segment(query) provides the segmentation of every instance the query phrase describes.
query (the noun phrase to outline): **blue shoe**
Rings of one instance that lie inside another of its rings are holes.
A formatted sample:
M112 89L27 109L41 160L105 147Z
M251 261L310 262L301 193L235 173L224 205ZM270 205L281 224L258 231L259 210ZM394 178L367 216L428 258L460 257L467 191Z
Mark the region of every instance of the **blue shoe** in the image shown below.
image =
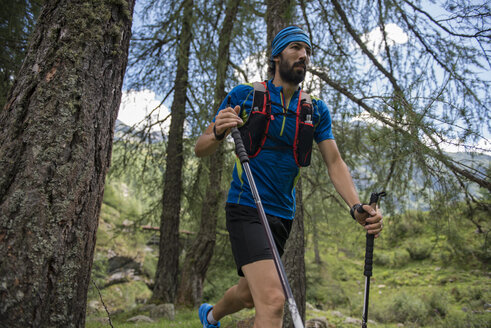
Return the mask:
M207 319L208 312L214 307L210 304L204 303L200 306L199 311L199 315L200 321L203 325L203 328L216 328L220 327L220 322L219 322L215 325L210 324Z

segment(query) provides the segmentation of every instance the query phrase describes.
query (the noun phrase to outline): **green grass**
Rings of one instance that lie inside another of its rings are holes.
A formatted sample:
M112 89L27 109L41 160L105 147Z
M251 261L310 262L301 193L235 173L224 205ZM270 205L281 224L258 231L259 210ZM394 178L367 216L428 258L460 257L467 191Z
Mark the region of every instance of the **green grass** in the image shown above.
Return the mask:
M375 240L373 276L371 280L369 319L377 321L377 327L397 327L397 323L403 323L405 327L488 327L491 320L491 277L490 254L484 235L475 233L475 228L465 217L461 208L457 206L452 210L453 216L436 224L429 213L411 211L397 217L385 218L386 228L380 238ZM312 262L314 258L312 235L308 234L306 252L307 302L316 308L308 310L307 318L325 317L335 327L356 327L360 325L344 323L346 317L361 318L363 304L364 280L363 272L365 240L364 231L344 214L334 212L329 215L330 221L318 221L319 246L322 262L321 266ZM122 227L123 220L135 221L145 207L131 192L123 196L119 183L110 180L102 210L92 277L98 286L103 286L106 280L107 258L110 252L134 258L140 262L147 277L153 277L156 268L158 251L154 245L150 250L146 244L154 232ZM151 290L140 280L108 287L101 290L102 297L111 314L113 327L200 327L196 309L177 309L175 321L161 320L154 323L129 324L126 319L141 313L141 308L151 295ZM227 236L219 233L214 256L204 286L203 300L213 304L237 279ZM107 317L96 289L91 285L88 298L87 322L86 328L109 327L108 323L100 321ZM254 310L244 310L222 320L222 327L235 327L238 321L254 316ZM488 232L490 224L483 213L478 213L477 219ZM224 230L222 221L219 229ZM337 316L340 311L344 317Z

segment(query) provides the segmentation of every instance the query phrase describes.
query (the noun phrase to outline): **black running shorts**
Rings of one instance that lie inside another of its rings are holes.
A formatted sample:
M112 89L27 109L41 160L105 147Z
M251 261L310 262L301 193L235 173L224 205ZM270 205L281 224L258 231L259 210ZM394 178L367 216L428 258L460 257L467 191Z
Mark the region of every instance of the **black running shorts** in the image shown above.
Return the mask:
M226 203L226 223L237 270L239 276L244 276L241 267L247 264L266 259L273 259L273 255L270 249L265 231L262 225L256 208L236 204ZM268 222L277 248L281 257L284 251L284 247L290 233L292 224L292 220L280 218L275 216L267 215Z

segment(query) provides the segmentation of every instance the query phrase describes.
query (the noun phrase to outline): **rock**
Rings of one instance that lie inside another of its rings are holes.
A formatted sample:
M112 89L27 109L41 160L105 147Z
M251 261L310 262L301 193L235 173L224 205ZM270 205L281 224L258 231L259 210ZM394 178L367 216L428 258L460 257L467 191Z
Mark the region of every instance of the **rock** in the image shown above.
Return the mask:
M331 314L338 317L344 317L344 315L339 311L331 311Z
M329 324L326 318L322 317L320 318L315 318L308 320L305 324L305 328L328 328L329 326Z
M313 305L307 302L306 303L306 309L309 310L313 310L313 311L317 310Z
M133 269L129 269L124 271L114 273L107 278L106 277L106 282L103 288L106 288L112 285L129 282L133 280L137 280L135 278L134 271Z
M110 258L115 257L117 254L111 249L110 248L107 252L107 257Z
M129 227L133 225L134 223L133 221L126 219L122 222L122 225L125 227Z
M344 323L347 324L353 324L360 325L362 324L362 320L350 317L346 317Z
M150 323L155 322L155 321L148 317L143 315L138 315L134 317L128 319L127 322L140 323L145 322Z
M135 274L138 275L141 273L141 264L137 262L132 258L124 256L113 256L108 259L108 265L107 272L110 274L119 271L119 272L126 271L132 269L133 269Z
M156 304L152 303L151 304L147 304L142 306L140 309L141 312L146 312L146 311L150 312L152 309L156 307Z
M403 323L399 323L395 326L400 327L404 327L404 324Z
M150 317L154 319L163 318L170 320L174 320L175 316L175 311L174 304L170 303L165 303L167 304L161 304L154 307L150 309Z
M381 284L376 286L379 288L384 288L387 286L383 284Z

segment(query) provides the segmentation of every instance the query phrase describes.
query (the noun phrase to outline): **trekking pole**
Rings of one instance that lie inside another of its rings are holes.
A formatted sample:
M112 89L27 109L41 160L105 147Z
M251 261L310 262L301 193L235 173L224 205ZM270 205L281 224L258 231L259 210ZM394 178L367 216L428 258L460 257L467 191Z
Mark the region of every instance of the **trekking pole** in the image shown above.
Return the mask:
M273 259L286 297L293 322L295 328L304 328L291 288L288 282L286 272L282 263L268 223L267 218L262 205L260 197L251 172L249 164L249 158L244 146L240 133L237 127L233 127L231 131L232 136L234 140L236 148L236 153L246 174L259 216L267 236L268 243L273 254ZM228 107L230 107L230 95L229 98L229 103Z
M366 237L366 243L365 264L364 268L365 282L365 287L364 302L362 322L362 328L367 328L368 314L369 296L370 282L370 278L372 275L373 251L374 243L374 235L367 232ZM379 199L387 194L384 191L379 193L372 193L370 199L369 205L376 211Z

